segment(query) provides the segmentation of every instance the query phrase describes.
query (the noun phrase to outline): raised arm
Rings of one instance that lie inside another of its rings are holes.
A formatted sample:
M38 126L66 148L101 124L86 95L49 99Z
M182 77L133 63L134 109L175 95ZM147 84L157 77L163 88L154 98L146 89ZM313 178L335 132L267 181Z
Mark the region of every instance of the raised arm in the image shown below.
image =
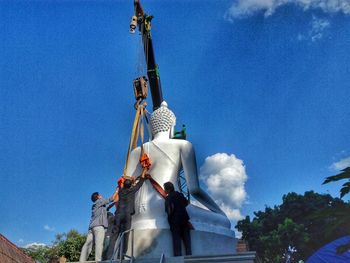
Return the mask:
M225 214L210 196L200 187L199 183L195 153L192 144L185 140L181 148L181 159L187 183L187 186L191 195L198 201L213 212L225 215Z
M117 195L118 195L119 191L119 190L118 186L115 190L115 191L109 199L109 200L114 201L115 200Z
M137 184L133 186L132 189L133 192L137 192L141 187L143 184L145 180L145 179L144 177L140 177L139 181L136 183Z
M99 207L104 206L112 202L114 202L114 198L113 197L114 195L111 196L111 197L107 199L103 199L103 198L97 200L96 205L96 207Z

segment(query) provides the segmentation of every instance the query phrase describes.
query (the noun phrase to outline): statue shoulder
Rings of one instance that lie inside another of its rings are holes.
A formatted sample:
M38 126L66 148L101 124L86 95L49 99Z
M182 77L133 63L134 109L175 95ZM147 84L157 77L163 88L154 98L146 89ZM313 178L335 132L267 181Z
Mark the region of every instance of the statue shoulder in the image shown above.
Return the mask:
M171 139L171 143L177 144L179 146L183 149L191 149L193 148L192 143L186 140L180 139Z

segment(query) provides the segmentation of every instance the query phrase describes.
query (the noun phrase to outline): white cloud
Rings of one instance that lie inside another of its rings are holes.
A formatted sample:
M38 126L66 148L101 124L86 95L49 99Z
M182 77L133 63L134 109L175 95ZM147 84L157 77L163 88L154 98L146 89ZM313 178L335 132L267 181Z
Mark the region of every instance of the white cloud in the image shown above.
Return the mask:
M348 167L350 167L350 156L346 158L344 158L342 159L337 162L335 162L329 167L333 170L342 170Z
M218 153L206 158L204 163L200 169L200 177L206 184L208 188L208 191L213 198L220 206L230 219L234 219L236 220L243 219L239 209L248 197L244 187L247 177L243 161L237 158L234 154L229 155L225 153Z
M235 0L232 5L227 12L226 17L231 20L235 18L240 18L250 16L258 12L263 12L266 17L272 15L279 7L292 4L296 5L300 7L304 10L308 10L315 9L321 10L326 13L338 13L350 14L350 0Z
M309 35L311 39L313 42L322 38L325 30L330 27L330 23L328 20L324 19L320 19L313 16L312 25L312 27L309 33Z
M24 241L21 237L18 241L18 243L23 243Z
M45 224L43 228L48 231L51 232L52 232L56 229L54 227L50 227L50 226L46 224L46 226Z
M317 18L316 16L312 16L311 27L309 31L305 34L298 34L297 38L299 42L300 41L306 40L310 40L313 42L322 39L327 30L330 26L330 21L326 19Z
M47 246L47 245L43 243L33 242L34 243L30 243L24 246L24 248L34 248L38 247Z
M221 207L222 209L225 213L229 219L238 220L240 220L244 218L241 213L239 209L235 209L231 207L227 206L224 204L222 204Z

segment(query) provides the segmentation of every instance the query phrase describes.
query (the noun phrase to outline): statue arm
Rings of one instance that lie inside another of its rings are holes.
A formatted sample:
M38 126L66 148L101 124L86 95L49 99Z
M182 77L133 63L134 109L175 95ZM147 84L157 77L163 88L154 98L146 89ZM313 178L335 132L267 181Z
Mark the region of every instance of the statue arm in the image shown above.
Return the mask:
M186 141L186 142L181 149L181 158L182 164L186 178L188 188L191 195L198 201L213 212L225 215L225 214L210 196L200 187L199 183L195 153L191 143Z
M140 153L141 151L140 147L138 147L134 149L130 154L128 166L127 176L134 176L136 177L140 175L141 173L141 167L139 164Z

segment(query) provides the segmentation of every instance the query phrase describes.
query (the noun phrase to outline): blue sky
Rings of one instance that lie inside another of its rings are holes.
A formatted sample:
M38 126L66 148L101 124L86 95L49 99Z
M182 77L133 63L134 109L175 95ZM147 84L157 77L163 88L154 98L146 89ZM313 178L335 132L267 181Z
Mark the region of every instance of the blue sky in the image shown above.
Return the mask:
M259 0L241 1L224 0L216 1L168 1L143 0L145 11L155 16L152 28L156 58L159 65L164 97L177 116L178 130L183 122L187 127L188 138L195 146L199 167L203 166L202 184L215 198L216 190L209 187L210 180L205 171L206 163L215 162L218 153L222 153L237 179L232 185L241 195L216 197L244 216L281 202L282 195L292 191L300 193L310 190L337 196L340 184L321 186L323 179L350 164L349 116L350 78L350 5L348 1L301 1ZM0 183L1 211L0 232L20 246L35 242L50 244L56 234L75 228L82 232L87 230L90 213L90 194L96 190L106 195L112 194L123 168L134 113L132 81L138 74L140 43L139 37L128 32L133 6L131 1L0 1ZM224 176L217 161L218 176Z

